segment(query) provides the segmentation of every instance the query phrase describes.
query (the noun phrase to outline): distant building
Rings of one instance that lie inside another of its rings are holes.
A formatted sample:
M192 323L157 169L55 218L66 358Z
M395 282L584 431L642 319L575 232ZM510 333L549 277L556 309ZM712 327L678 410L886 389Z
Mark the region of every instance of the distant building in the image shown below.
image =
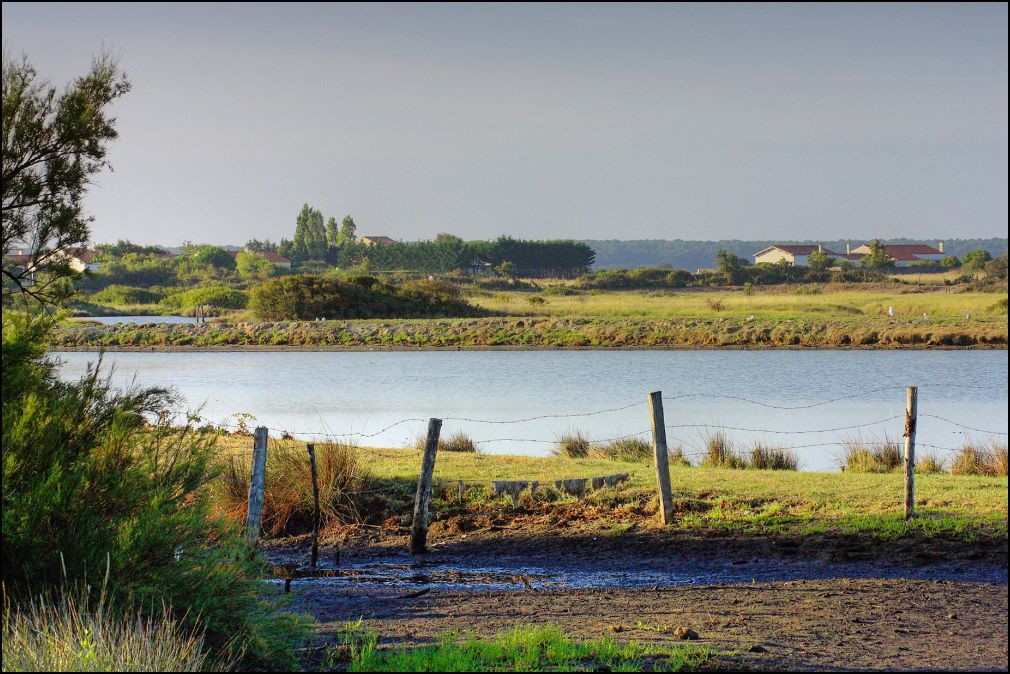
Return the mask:
M239 252L247 252L262 258L270 262L279 267L286 269L291 269L292 261L288 258L272 251L260 251L238 250L227 250L228 253L236 258Z
M63 251L58 251L49 258L55 261L59 260L64 261L76 272L81 273L87 271L98 271L101 264L94 260L96 256L94 251L83 248L71 248Z
M785 260L793 266L802 267L808 266L808 256L815 251L820 251L832 257L836 257L839 255L831 251L819 245L772 245L753 255L755 264L768 263L776 263Z
M837 260L846 260L857 263L872 250L870 244L864 244L854 248L847 244L845 253L837 253L819 245L797 245L775 244L764 249L753 255L755 263L777 263L784 260L797 267L807 267L809 256L815 251L820 251ZM937 262L944 257L944 244L940 241L937 247L924 244L884 244L885 253L894 259L896 267L907 267L915 262L930 261Z
M916 262L928 261L938 262L945 256L943 242L939 242L937 247L924 244L884 244L884 249L887 255L894 259L896 267L907 267ZM868 243L850 250L850 258L857 260L871 252L871 247Z
M367 246L387 246L396 244L398 241L386 236L363 236L358 238L359 242Z

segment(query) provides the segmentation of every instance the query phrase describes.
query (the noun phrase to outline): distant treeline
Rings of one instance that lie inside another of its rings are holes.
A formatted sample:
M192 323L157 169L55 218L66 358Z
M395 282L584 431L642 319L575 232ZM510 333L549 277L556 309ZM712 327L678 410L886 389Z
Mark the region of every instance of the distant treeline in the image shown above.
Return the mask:
M573 278L587 272L593 265L594 251L584 243L567 240L523 240L505 236L489 241L466 241L454 236L444 234L432 241L402 242L384 246L357 246L353 253L368 260L368 267L375 270L394 271L400 270L427 273L447 273L458 270L465 271L493 270L503 276L534 278Z
M692 270L716 267L716 251L725 250L753 263L753 253L775 244L820 244L837 253L845 253L847 241L854 247L867 242L859 239L829 241L737 240L706 241L672 240L587 240L583 242L595 251L595 269L659 266ZM988 250L994 258L1008 252L1008 238L992 238L987 239L949 239L944 241L945 253L962 258L966 253L979 249ZM936 246L937 240L882 239L883 243L894 244L926 243Z

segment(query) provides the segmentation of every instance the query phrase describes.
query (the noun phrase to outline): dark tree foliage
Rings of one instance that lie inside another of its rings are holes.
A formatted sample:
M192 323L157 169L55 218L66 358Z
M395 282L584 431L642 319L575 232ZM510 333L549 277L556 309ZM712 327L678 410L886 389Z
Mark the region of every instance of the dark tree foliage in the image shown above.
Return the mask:
M91 217L84 212L83 199L91 178L109 165L106 156L110 142L116 138L115 119L109 115L109 105L129 90L130 84L111 55L104 53L95 58L88 73L67 85L62 91L41 78L26 57L14 58L4 52L2 67L2 120L3 129L2 176L2 242L4 255L23 247L33 262L23 267L3 266L4 294L17 292L48 302L57 299L53 289L67 286L59 282L73 275L63 253L88 243ZM43 277L33 272L45 269Z
M423 283L405 284L401 286L387 285L372 277L361 276L346 280L305 274L274 278L254 288L250 294L249 307L260 321L371 318L464 317L484 315L481 310L459 299L458 289Z

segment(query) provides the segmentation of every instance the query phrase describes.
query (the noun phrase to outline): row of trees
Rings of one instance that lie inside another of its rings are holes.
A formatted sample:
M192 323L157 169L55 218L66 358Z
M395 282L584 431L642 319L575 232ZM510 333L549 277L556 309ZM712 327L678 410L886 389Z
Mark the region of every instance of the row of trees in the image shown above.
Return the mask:
M595 252L585 243L567 240L533 241L504 236L492 241L466 241L452 234L440 234L433 240L395 243L388 245L367 245L358 241L355 222L349 214L339 223L332 217L326 219L321 211L305 203L297 216L294 236L275 245L268 241L251 240L246 247L250 250L273 250L312 270L325 265L343 267L362 266L369 269L388 271L399 270L432 274L459 271L479 272L490 268L505 276L546 277L574 277L587 272L594 262Z

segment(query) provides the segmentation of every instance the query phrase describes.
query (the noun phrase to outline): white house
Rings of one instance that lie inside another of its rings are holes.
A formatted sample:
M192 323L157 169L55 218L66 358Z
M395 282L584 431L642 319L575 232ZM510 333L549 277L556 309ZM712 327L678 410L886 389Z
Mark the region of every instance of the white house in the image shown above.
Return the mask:
M808 256L815 251L820 251L835 258L839 255L819 245L772 245L753 255L755 264L768 263L777 263L784 260L797 267L808 267Z

